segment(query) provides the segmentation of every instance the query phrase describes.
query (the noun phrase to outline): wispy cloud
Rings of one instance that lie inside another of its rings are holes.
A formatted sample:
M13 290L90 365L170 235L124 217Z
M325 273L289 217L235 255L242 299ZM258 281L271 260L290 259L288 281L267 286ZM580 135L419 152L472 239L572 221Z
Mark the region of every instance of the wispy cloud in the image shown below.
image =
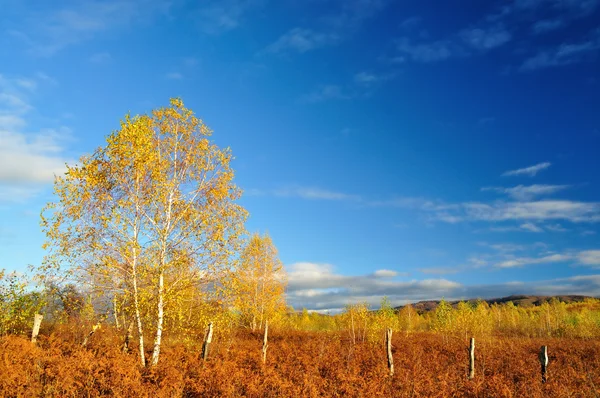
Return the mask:
M478 244L481 246L488 247L498 252L503 253L508 253L539 249L547 249L548 245L542 242L536 242L532 244L526 244L504 243L497 243L479 242Z
M398 63L407 60L423 63L430 63L442 61L452 58L472 56L477 54L481 54L502 46L507 43L512 39L512 35L508 29L501 23L490 24L486 22L471 27L463 29L456 33L445 38L434 40L425 40L422 38L416 42L413 38L405 36L396 40L396 47L398 54L392 58L394 62Z
M324 189L308 187L297 187L295 188L289 188L279 189L274 192L276 196L287 197L298 197L303 199L320 200L360 200L358 196Z
M441 40L426 42L415 43L410 39L406 37L396 40L396 48L403 60L407 58L415 62L428 63L436 62L448 59L454 56L463 55L464 51L450 40ZM398 59L397 55L394 59Z
M545 231L534 223L524 223L520 225L521 230L522 229L531 232L540 233Z
M166 74L166 78L170 80L179 80L183 79L183 75L181 73L177 72L170 72Z
M326 189L315 187L293 186L289 186L276 189L267 190L253 189L248 189L245 193L251 196L270 196L294 198L298 198L310 200L344 201L361 201L361 196L350 194Z
M512 39L511 33L501 24L490 26L483 28L477 28L465 29L459 33L460 37L471 47L480 51L486 51L504 45Z
M364 72L364 71L354 75L354 83L365 86L371 86L385 81L393 78L395 76L391 74L380 74L369 72Z
M504 268L522 267L527 265L546 264L564 262L572 260L573 258L572 256L563 254L552 254L545 256L536 258L526 257L522 257L516 258L509 260L503 261L495 265L497 266L495 267Z
M586 250L588 251L583 251L578 254L578 259L580 264L592 266L600 266L600 250Z
M15 37L19 38L29 46L29 53L38 56L50 56L67 47L93 38L98 34L109 30L127 26L134 21L140 20L158 13L166 13L171 5L169 0L108 0L106 1L87 1L75 2L66 7L57 6L49 10L37 11L32 8L30 15L25 19L21 30L9 32Z
M568 229L564 227L560 224L550 224L543 226L548 230L554 232L565 232L569 231Z
M264 5L265 0L207 0L198 3L198 7L192 12L198 24L198 26L204 33L212 35L218 35L237 28L242 24L248 13Z
M291 52L304 53L312 50L335 44L341 39L334 33L322 33L310 29L294 28L284 34L271 44L264 51L272 53L284 53Z
M448 203L438 200L431 200L424 198L401 197L388 200L364 201L367 206L404 208L418 210L428 214L430 219L450 223L470 221L500 222L505 221L537 222L557 220L564 220L577 223L586 222L600 222L600 203L564 200L510 201L512 202L498 201L489 203L475 202ZM514 226L507 227L492 227L499 231L516 230ZM517 228L522 229L524 223Z
M531 71L544 68L563 66L581 62L586 59L595 57L600 50L600 29L596 29L593 33L587 40L571 43L564 43L554 48L541 51L525 60L521 66L520 71Z
M97 52L99 53L95 53L90 56L89 61L96 64L101 64L109 62L112 60L112 55L108 52Z
M505 194L515 199L524 201L533 199L540 196L550 195L562 191L571 187L568 185L553 185L536 184L527 186L521 185L509 188L499 187L485 187L480 190L485 191L492 191Z
M330 85L324 85L317 88L307 94L303 95L300 99L301 102L310 103L316 103L325 101L330 100L346 100L351 99L356 97L356 94L348 91L342 87L338 85L328 84Z
M502 176L528 176L532 177L537 175L539 172L548 168L552 165L550 162L543 162L535 165L519 169L507 171L502 174Z
M519 202L498 202L489 204L474 202L461 204L457 214L464 216L466 220L485 221L498 221L521 220L537 221L552 220L567 220L573 222L600 222L600 203L592 202L584 202L564 200L539 200L541 201Z
M536 22L532 27L533 33L537 34L541 34L556 30L564 26L565 22L561 19L547 19L545 20L541 20Z
M267 46L261 53L273 53L277 54L296 53L304 53L321 48L338 44L349 37L368 19L379 13L385 6L389 2L386 0L354 0L339 2L339 7L330 13L321 18L321 24L317 27L308 28L306 27L295 27L284 33L272 43Z

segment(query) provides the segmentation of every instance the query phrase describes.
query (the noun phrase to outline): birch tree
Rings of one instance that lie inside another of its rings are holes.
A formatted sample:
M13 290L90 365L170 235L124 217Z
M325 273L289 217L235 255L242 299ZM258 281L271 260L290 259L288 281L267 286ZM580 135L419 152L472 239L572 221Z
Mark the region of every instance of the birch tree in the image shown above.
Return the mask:
M277 251L270 237L266 235L253 234L242 252L240 264L235 276L237 291L236 306L241 313L243 322L253 330L262 329L265 322L277 314L286 310L285 299L285 292L286 280L283 266L277 255Z
M175 290L216 283L236 251L247 213L236 201L242 193L233 183L234 173L230 166L231 154L229 149L221 149L208 140L212 131L177 99L172 99L169 107L154 110L151 114L132 117L127 114L120 128L107 138L107 145L96 150L92 155L82 157L79 165L69 166L66 174L56 178L54 191L58 200L48 205L42 213L42 225L47 237L46 247L49 251L42 269L44 275L85 281L104 294L119 292L131 297L138 331L141 364L145 365L144 331L149 327L155 328L151 365L157 365L164 329L166 300ZM156 297L150 325L144 325L140 297Z

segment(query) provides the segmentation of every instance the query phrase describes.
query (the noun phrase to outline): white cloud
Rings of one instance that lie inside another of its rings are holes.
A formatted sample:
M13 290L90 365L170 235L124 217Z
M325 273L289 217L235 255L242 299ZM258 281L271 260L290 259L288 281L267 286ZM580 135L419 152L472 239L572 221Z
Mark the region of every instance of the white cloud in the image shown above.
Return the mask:
M106 1L88 1L74 2L68 7L56 6L49 11L37 12L32 8L30 14L26 17L21 30L11 32L14 36L23 40L30 48L31 53L38 56L50 56L67 47L95 37L99 33L112 29L126 27L134 21L145 20L157 13L166 13L171 5L169 0L108 0Z
M318 200L360 200L360 197L354 195L313 187L291 187L287 188L283 188L272 191L276 196L287 197L298 197L303 199Z
M547 230L555 232L567 232L568 230L569 229L565 228L560 224L549 224L544 226Z
M537 258L525 257L521 257L503 261L496 264L496 267L502 268L506 268L521 267L526 265L543 264L562 262L568 261L573 259L573 257L569 255L561 254L554 254L541 257Z
M380 278L389 278L394 277L398 275L398 272L396 271L384 269L380 270L378 270L374 272L374 276Z
M13 184L20 183L41 183L52 182L55 175L61 174L66 171L65 160L61 153L63 149L58 136L69 134L68 130L58 131L49 131L36 134L28 134L6 131L2 131L0 126L0 182Z
M549 19L545 20L541 20L536 22L532 27L532 31L536 34L540 34L545 33L559 29L565 25L565 21L561 19Z
M264 4L264 0L206 0L198 3L200 7L193 12L194 16L198 23L199 27L204 33L214 35L222 34L233 29L237 28L242 24L248 13Z
M544 232L544 230L538 226L532 223L525 223L520 225L520 228L527 231L532 232L541 233L539 232Z
M46 79L38 78L26 79L20 78L10 79L0 75L0 87L4 101L0 101L0 186L3 193L0 197L1 201L13 201L32 197L39 191L40 185L52 182L55 176L64 172L67 159L64 154L64 142L70 135L70 130L64 126L56 129L46 129L36 132L26 132L26 118L33 109L28 100L26 93Z
M578 255L578 259L580 264L596 266L600 266L600 250L589 250L585 251L581 251Z
M482 191L493 191L506 194L515 199L524 201L533 199L538 196L550 195L563 190L570 188L570 185L553 185L536 184L527 186L521 185L509 188L499 187L486 187L482 188Z
M539 172L548 168L551 166L551 162L543 162L535 165L519 169L513 170L508 171L503 173L502 176L521 176L521 175L533 177Z
M478 203L476 202L462 204L463 211L467 219L483 221L531 220L557 220L561 219L576 222L600 222L600 203L592 202L582 202L563 200L540 200L542 201L522 202L499 202L491 204Z
M442 40L419 43L414 43L408 38L404 37L397 40L396 47L399 53L406 57L407 57L416 62L429 63L442 61L463 53L461 49L456 46L451 40Z
M477 202L445 203L441 201L410 197L401 197L388 200L365 201L366 205L380 207L394 207L419 210L429 215L429 219L451 223L470 221L498 222L503 221L539 221L562 220L574 222L600 222L600 203L562 200L514 201L509 202L499 201L488 203ZM492 226L490 230L499 231L511 231L526 228L532 229L524 223L524 227L510 226Z
M499 252L504 253L516 252L529 250L536 249L547 249L548 245L542 242L536 242L532 244L524 244L504 243L500 243L490 244L486 242L480 242L479 245L491 248Z
M520 71L530 71L545 68L563 66L581 62L587 59L594 59L600 49L600 28L592 33L588 39L579 42L569 43L563 43L554 48L541 51L525 60L521 66Z
M491 27L466 29L461 32L460 35L463 40L474 49L482 51L489 50L503 45L512 39L512 34L501 25L496 25Z
M371 73L363 72L359 72L361 73L357 73L354 77L354 81L359 84L364 84L366 85L375 83L381 80L381 77Z
M311 103L315 103L322 102L328 100L346 100L351 99L355 97L355 95L344 90L341 86L337 85L330 85L332 84L319 87L308 94L304 95L301 99L302 102Z
M332 33L326 33L318 32L310 29L294 28L284 34L271 44L264 51L274 53L283 53L291 51L300 53L304 53L312 50L335 44L341 39L336 34Z

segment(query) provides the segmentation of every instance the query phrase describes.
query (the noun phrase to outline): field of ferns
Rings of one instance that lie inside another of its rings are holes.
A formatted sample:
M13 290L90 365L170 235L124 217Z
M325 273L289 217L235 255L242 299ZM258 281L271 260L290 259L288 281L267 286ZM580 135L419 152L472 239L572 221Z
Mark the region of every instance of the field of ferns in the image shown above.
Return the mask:
M5 397L254 397L541 397L600 397L600 343L597 339L569 338L480 337L476 344L475 378L468 380L468 342L465 338L438 332L398 332L393 334L392 349L395 367L394 376L389 375L383 336L356 340L346 331L306 331L275 329L270 333L266 364L262 362L262 334L241 330L219 336L213 342L206 362L201 359L201 337L197 345L185 340L167 340L159 366L152 368L140 368L135 346L124 354L122 331L110 326L103 327L91 337L86 347L81 346L82 328L66 324L41 334L36 345L23 336L6 335L0 338L0 396ZM547 383L541 382L538 354L541 345L548 346L549 363Z

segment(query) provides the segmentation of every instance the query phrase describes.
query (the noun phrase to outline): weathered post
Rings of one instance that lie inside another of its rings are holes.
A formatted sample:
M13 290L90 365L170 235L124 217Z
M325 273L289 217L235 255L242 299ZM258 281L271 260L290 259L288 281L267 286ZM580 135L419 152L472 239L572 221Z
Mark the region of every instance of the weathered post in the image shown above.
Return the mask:
M264 365L266 363L266 359L268 344L268 321L265 322L264 336L263 340L262 357L262 361Z
M392 329L388 327L386 334L386 344L387 358L389 371L389 375L392 376L394 375L394 368L391 342L392 344Z
M469 379L473 379L475 375L475 338L472 337L470 340L469 355Z
M542 383L546 383L547 379L547 367L549 362L548 357L547 350L547 346L541 346L541 349L539 355L539 360L541 365Z
M35 314L34 319L34 321L32 330L31 341L32 343L36 343L38 334L39 334L39 331L43 317L43 315L39 314Z
M203 344L202 351L202 358L205 362L207 360L209 349L210 344L212 340L213 328L213 324L211 321L208 325L208 326Z

